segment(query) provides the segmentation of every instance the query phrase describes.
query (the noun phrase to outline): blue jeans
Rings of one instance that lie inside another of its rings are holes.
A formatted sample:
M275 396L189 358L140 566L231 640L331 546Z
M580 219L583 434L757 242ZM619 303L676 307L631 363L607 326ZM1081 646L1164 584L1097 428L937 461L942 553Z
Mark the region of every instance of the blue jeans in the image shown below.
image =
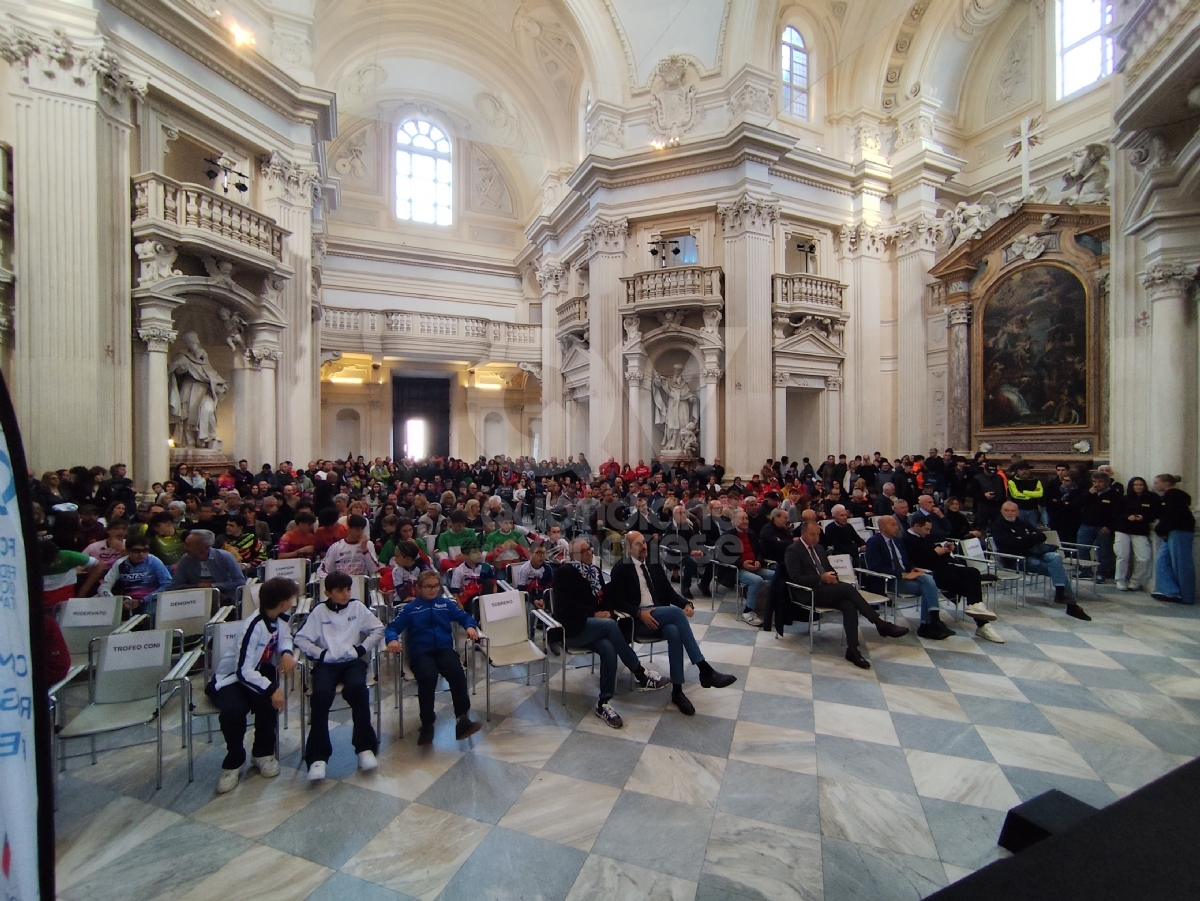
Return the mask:
M679 607L663 605L653 608L652 615L659 624L659 630L652 630L639 621L635 624L635 640L664 639L668 642L668 652L671 680L674 685L681 685L685 682L684 672L683 653L686 649L688 657L693 664L697 664L704 659L695 639L686 613Z
M615 619L594 617L588 619L583 629L576 635L568 639L567 643L571 648L582 647L594 651L600 658L600 699L605 700L612 698L615 693L617 657L635 674L641 670L641 663L622 633Z
M1075 597L1062 561L1062 556L1057 551L1051 550L1054 546L1047 543L1043 543L1031 549L1026 556L1026 572L1047 575L1055 587L1063 587L1069 597Z
M1156 593L1180 598L1183 604L1195 604L1195 577L1193 557L1193 533L1176 530L1169 532L1159 551L1155 566Z
M925 572L916 579L897 579L897 593L904 596L921 596L920 619L923 624L930 621L930 613L939 610L940 600L939 590L932 576Z
M756 609L756 601L758 593L764 583L764 578L757 573L738 568L738 572L737 581L739 585L745 585L747 588L746 601L746 609L752 611Z
M1099 526L1080 525L1077 536L1077 543L1084 545L1092 545L1098 548L1098 564L1097 575L1110 578L1115 574L1115 560L1113 552L1113 533L1102 534ZM1082 559L1091 560L1091 550L1081 550L1080 554Z

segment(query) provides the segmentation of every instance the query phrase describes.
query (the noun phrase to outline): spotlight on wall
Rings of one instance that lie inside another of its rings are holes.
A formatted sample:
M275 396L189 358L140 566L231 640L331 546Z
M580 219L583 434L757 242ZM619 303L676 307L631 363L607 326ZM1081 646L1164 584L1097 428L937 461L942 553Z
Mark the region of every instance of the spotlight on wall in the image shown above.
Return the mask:
M210 168L206 170L205 174L208 179L213 180L221 176L223 192L227 195L231 186L240 193L246 193L249 189L247 182L248 177L235 169L227 158L223 156L218 159L205 158L204 161L210 164ZM235 179L231 185L230 176Z
M656 257L661 253L665 254L670 246L672 255L678 255L681 251L679 246L679 241L674 239L662 240L648 242L651 248L650 253L652 257Z

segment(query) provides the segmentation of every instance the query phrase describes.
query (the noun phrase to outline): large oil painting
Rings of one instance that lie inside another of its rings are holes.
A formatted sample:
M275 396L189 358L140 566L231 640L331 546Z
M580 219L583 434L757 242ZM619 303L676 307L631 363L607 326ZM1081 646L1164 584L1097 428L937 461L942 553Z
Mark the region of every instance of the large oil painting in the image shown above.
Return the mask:
M982 327L982 425L984 429L1028 426L1077 428L1088 424L1088 311L1086 289L1078 277L1066 268L1053 265L1038 265L1021 269L999 283L984 308Z

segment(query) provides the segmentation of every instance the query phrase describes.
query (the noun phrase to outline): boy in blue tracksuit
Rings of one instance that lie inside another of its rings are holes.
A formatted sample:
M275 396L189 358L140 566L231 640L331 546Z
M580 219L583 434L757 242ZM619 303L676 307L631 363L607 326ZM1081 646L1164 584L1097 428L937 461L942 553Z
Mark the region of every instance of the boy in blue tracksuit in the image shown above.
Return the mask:
M393 653L401 652L400 638L407 630L409 645L409 662L417 682L421 725L418 737L418 746L432 743L434 731L434 697L438 676L445 677L450 688L456 719L456 739L463 740L478 731L482 726L469 718L470 701L465 673L455 650L452 624L456 622L465 627L468 637L474 641L479 637L476 621L452 599L442 595L440 576L434 571L425 571L418 578L418 597L402 608L386 629L385 636L388 650Z

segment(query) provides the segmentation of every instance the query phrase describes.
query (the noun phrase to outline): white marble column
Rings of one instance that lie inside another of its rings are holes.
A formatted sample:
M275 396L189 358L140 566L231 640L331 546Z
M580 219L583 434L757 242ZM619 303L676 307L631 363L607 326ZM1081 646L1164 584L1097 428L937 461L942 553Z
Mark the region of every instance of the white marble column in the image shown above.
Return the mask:
M1156 264L1139 276L1151 305L1151 390L1149 399L1159 413L1150 418L1152 471L1184 475L1189 449L1187 431L1188 417L1183 414L1184 409L1196 407L1195 381L1184 377L1195 370L1197 349L1188 339L1189 293L1200 269L1200 264L1173 262Z
M787 454L787 386L790 379L786 373L775 373L774 400L774 459L778 459Z
M569 281L567 269L556 260L546 260L535 274L542 291L542 357L541 366L542 436L542 453L548 459L553 455L563 459L574 452L567 441L562 396L561 353L557 339L557 307L561 302Z
M843 379L839 376L830 376L826 378L825 401L825 411L826 419L825 428L826 446L831 449L836 449L842 447L842 391Z
M844 335L846 358L843 373L848 403L843 439L847 451L865 451L880 450L889 456L896 456L895 439L885 424L891 420L885 413L885 403L889 410L894 406L890 400L890 375L886 380L882 368L881 304L886 235L866 222L841 228L838 247L842 262L842 280L850 287L846 294L846 309L850 316Z
M597 219L582 231L590 254L588 312L590 336L589 401L589 445L586 452L595 467L612 457L620 461L624 453L622 401L621 319L617 312L624 290L620 278L624 275L625 245L628 233L628 221L623 218L617 220Z
M701 375L701 418L700 429L701 455L710 466L719 455L720 439L721 435L718 390L722 375L722 371L716 359L707 360Z
M627 385L627 448L624 460L635 466L638 459L646 459L646 455L642 451L642 436L643 426L641 418L642 398L642 383L645 377L640 370L631 370L626 372L625 377Z
M934 263L936 247L935 233L926 217L920 216L914 222L905 223L897 239L897 383L904 410L897 420L897 447L905 453L930 446L932 431L932 412L929 404L925 301L927 273Z
M578 405L569 389L563 389L562 393L564 413L564 432L567 451L567 456L574 456L577 452L575 448L578 438L578 429L576 423L576 419L578 415ZM550 453L543 453L544 459L549 459ZM588 450L584 450L585 455ZM560 456L560 459L566 458Z
M170 435L168 366L170 345L177 337L172 320L172 310L180 301L141 303L133 351L134 395L133 414L133 456L130 476L140 488L148 488L153 482L165 479L169 472Z
M129 462L133 450L131 304L130 166L131 97L146 87L134 84L104 40L68 11L55 11L53 25L39 26L26 18L21 39L4 36L12 136L15 297L11 388L29 463L37 471L81 464ZM39 8L28 7L26 15L36 18Z
M970 444L970 374L969 329L973 309L964 292L957 292L950 295L951 304L947 311L947 443L958 453L968 455L973 449Z
M319 410L316 405L320 331L312 322L312 209L317 180L317 166L293 162L274 152L260 167L265 187L264 212L290 233L283 244L283 264L292 271L291 278L267 288L274 292L287 329L280 336L275 419L276 453L300 465L318 455Z
M773 445L774 421L771 311L772 295L772 232L779 213L779 203L746 194L733 204L718 206L718 215L723 225L726 286L725 313L726 379L726 441L725 466L729 476L747 476L759 470L766 455L762 450Z

